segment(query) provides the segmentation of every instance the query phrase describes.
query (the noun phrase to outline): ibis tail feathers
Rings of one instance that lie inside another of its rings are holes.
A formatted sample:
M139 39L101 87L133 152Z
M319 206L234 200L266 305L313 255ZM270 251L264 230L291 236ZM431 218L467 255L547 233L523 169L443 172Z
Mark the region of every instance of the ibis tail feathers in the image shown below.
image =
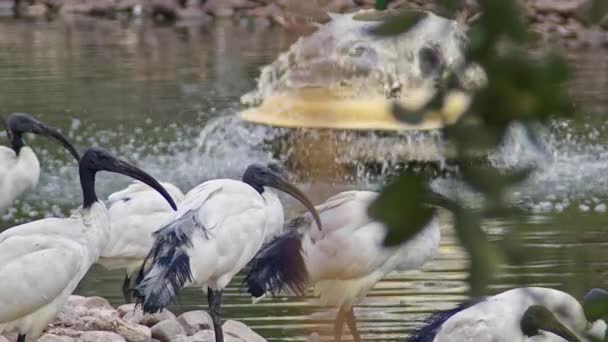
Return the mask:
M296 229L288 229L282 234L276 237L259 251L256 257L251 261L250 268L244 280L249 292L253 297L259 297L268 292L275 294L287 290L297 294L302 294L306 289L308 280L308 276L302 251L302 242L303 234Z
M196 211L188 211L182 216L155 232L155 241L137 276L134 292L137 303L143 305L144 312L149 313L158 312L175 300L181 290L188 282L192 282L192 275L188 250L192 245L192 234L198 232L206 236L207 231L198 219Z

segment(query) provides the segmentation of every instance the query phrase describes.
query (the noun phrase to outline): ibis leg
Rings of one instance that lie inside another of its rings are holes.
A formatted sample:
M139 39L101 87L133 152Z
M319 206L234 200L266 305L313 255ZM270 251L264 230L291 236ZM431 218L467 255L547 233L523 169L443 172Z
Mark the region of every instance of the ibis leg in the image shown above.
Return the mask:
M341 307L338 312L334 323L334 341L336 342L340 342L343 329L344 323L346 317L346 313L343 307Z
M213 322L216 342L223 342L224 340L221 318L221 312L222 290L214 290L208 287L208 301L210 313Z
M131 288L130 290L131 283L131 279L128 273L125 276L122 286L122 292L125 303L131 303L132 299Z
M26 342L26 335L24 334L18 334L17 341L18 342Z
M353 307L351 306L349 310L346 313L346 322L352 335L355 342L361 342L361 340L357 327L356 323L356 319L354 313Z

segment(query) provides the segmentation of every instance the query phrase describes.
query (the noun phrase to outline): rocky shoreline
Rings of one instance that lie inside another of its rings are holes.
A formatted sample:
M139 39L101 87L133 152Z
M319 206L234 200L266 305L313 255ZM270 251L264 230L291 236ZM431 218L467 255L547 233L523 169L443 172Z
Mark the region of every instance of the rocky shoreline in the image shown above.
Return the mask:
M144 315L140 308L133 304L125 304L115 308L105 299L101 297L87 297L72 295L62 309L56 318L45 330L37 342L190 342L210 342L215 341L212 320L209 314L203 310L190 311L177 316L166 309L160 313ZM225 342L265 342L266 340L241 322L228 319L223 325ZM0 342L16 341L16 335L0 335Z
M373 8L375 0L313 0L309 1L289 0L46 0L22 1L20 13L24 18L54 18L74 14L111 19L129 20L135 18L149 17L159 21L195 22L207 22L219 18L231 18L241 20L252 20L260 26L280 25L292 30L306 32L314 29L313 22L324 22L328 20L327 12L341 13L365 9ZM608 47L608 15L596 26L589 25L585 18L589 10L589 0L520 0L531 29L541 35L542 40L551 43L555 42L566 47L580 48L585 46L598 47ZM434 10L435 6L432 0L391 0L388 8L404 8ZM0 0L0 14L11 16L14 0ZM469 15L474 14L476 4L471 0Z

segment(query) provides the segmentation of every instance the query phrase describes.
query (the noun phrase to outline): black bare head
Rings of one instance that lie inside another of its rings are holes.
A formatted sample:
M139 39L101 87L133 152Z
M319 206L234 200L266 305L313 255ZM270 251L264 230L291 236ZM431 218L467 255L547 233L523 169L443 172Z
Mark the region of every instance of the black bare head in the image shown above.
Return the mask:
M60 143L77 161L80 159L78 152L70 142L60 133L56 130L39 121L28 114L22 113L13 113L6 119L2 120L5 126L6 131L11 144L12 149L18 154L23 146L25 146L23 139L23 134L27 133L31 133L48 137L53 139Z
M524 313L520 322L520 326L523 334L530 337L540 334L540 330L550 332L561 337L567 341L572 342L580 342L580 340L574 333L558 320L552 312L544 306L538 305L531 305Z
M176 204L163 186L149 174L126 162L118 159L108 152L100 148L93 147L86 150L80 160L79 165L80 179L83 192L83 208L89 208L97 199L94 186L95 184L95 176L98 171L105 171L123 174L140 181L148 185L153 188L162 195L174 210L177 210Z
M296 187L288 181L285 178L282 174L266 166L258 164L251 164L246 170L243 176L242 180L254 188L261 194L264 192L264 187L268 186L282 191L292 196L302 203L312 214L320 231L322 228L321 221L319 215L311 201Z

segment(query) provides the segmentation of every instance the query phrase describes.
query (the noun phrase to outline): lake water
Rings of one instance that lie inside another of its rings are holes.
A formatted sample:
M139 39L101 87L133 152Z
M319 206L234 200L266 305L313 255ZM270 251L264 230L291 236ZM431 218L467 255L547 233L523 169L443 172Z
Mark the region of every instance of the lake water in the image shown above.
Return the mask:
M0 21L0 113L28 112L62 129L81 148L98 144L139 165L161 180L173 182L184 191L209 178L238 177L249 163L273 159L273 142L283 131L242 123L235 115L240 107L239 96L254 87L259 67L271 61L298 37L277 27L259 27L249 22L217 21L206 26L155 26L147 22L125 23L74 18L60 23ZM605 119L608 112L608 58L604 50L588 50L567 54L575 69L575 79L567 86L581 105L582 120L555 122L541 134L549 153L537 152L515 128L503 150L492 156L492 162L505 168L531 163L540 166L531 179L513 193L513 201L530 212L517 220L487 220L483 227L495 243L505 243L505 236L520 236L519 258L503 265L488 292L492 293L524 283L566 289L579 296L589 287L607 284L608 244L606 207L608 203L607 150L608 131ZM400 340L431 311L449 307L466 298L467 258L456 242L447 213L441 213L442 239L439 255L420 270L391 274L377 286L355 310L364 340ZM269 340L275 341L302 340L314 330L330 335L333 310L315 306L312 296L305 298L281 297L254 305L240 287L242 278L238 277L226 292L224 317L244 321ZM0 218L0 228L51 215L65 215L81 201L74 162L44 139L27 137L44 165L40 186ZM377 189L393 164L383 163L377 173L357 172L341 177L299 177L302 187L316 203L344 189ZM78 294L103 296L120 305L123 273L106 271L96 265L78 287ZM173 310L182 311L206 306L206 299L199 290L187 289ZM99 193L104 196L129 184L126 178L104 175L99 177ZM433 185L444 190L462 190L448 178L437 178ZM390 137L369 134L380 145ZM287 200L288 215L294 215L294 203ZM547 213L559 213L556 219Z

